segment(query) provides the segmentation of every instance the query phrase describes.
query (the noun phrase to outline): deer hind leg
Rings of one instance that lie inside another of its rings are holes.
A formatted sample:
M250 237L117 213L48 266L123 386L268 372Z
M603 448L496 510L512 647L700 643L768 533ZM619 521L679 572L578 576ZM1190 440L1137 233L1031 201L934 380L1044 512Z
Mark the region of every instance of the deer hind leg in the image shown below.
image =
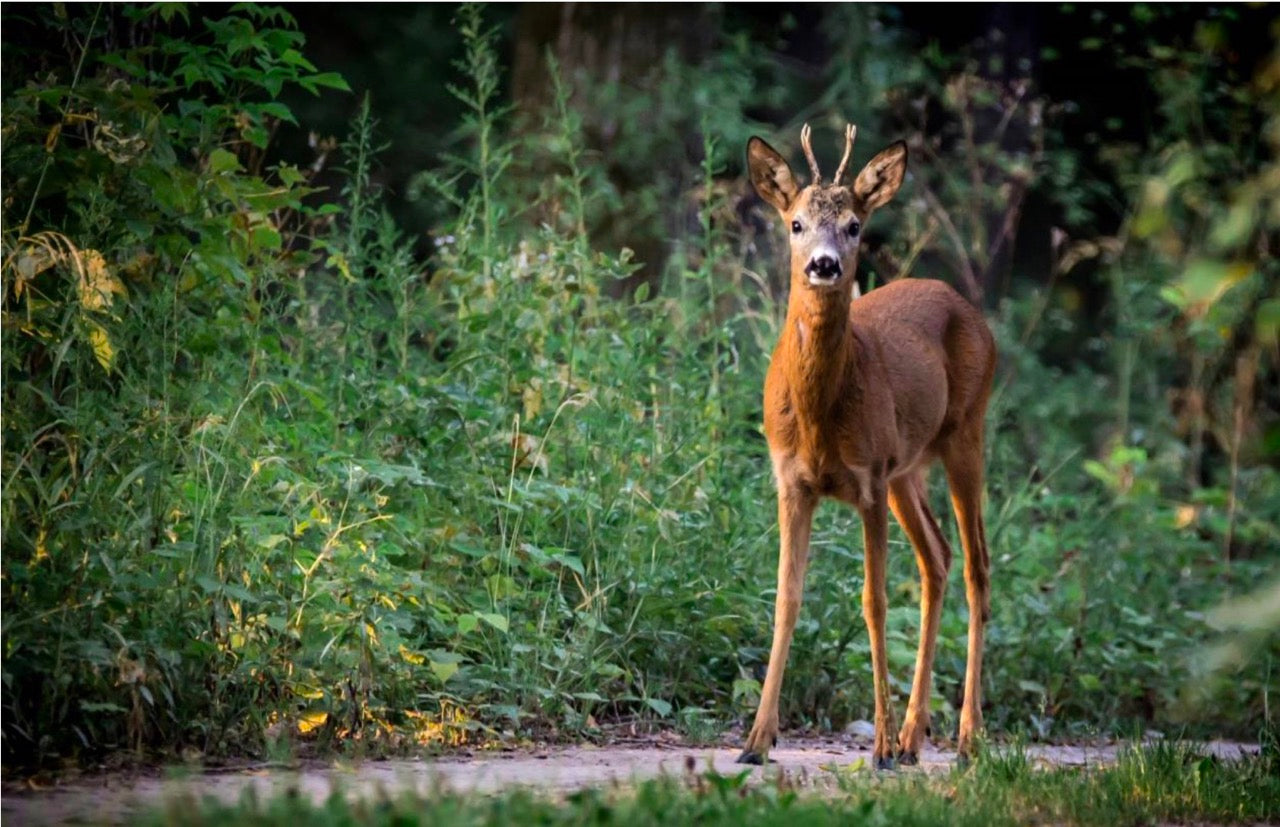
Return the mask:
M915 550L922 586L920 639L910 699L898 743L901 764L916 764L930 725L930 705L933 664L941 612L952 553L929 508L923 476L917 473L893 481L890 486L889 505Z
M767 672L754 724L737 763L764 764L769 750L776 743L779 726L778 704L785 667L802 598L804 576L807 564L812 518L817 499L799 486L780 482L778 493L779 522L781 538L773 639Z
M877 769L892 769L895 765L895 747L890 733L895 729L892 701L890 692L885 629L887 610L886 574L887 552L887 507L885 490L881 487L873 496L871 505L861 510L864 529L865 551L865 574L863 598L864 616L868 629L872 659L875 706L875 742L873 752L874 764Z
M971 756L974 737L982 731L981 690L984 629L990 614L990 565L982 512L983 488L983 422L981 417L976 417L959 430L945 449L943 458L964 552L964 572L970 619L964 694L959 727L959 750L962 756Z

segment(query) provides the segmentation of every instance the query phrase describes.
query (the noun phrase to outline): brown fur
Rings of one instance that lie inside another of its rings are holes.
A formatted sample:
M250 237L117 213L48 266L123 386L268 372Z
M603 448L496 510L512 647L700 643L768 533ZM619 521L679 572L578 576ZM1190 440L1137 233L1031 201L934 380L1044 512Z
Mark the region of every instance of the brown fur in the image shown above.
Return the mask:
M792 255L789 309L765 382L765 427L777 481L781 545L774 641L760 707L741 760L759 762L777 738L778 696L801 596L812 516L820 497L832 497L856 507L863 518L866 568L863 607L871 641L876 709L876 766L890 766L897 754L909 761L917 757L928 727L932 661L951 551L927 505L924 472L938 458L946 469L963 543L970 616L969 658L960 732L961 750L968 751L981 724L980 690L983 626L989 611L988 559L981 514L983 420L995 369L994 341L980 313L943 282L903 279L852 300L858 249L856 228L895 194L905 174L906 148L900 143L887 148L869 162L851 188L813 186L799 190L784 159L755 137L747 146L751 177L762 197L778 208L790 232ZM885 646L887 513L891 509L914 546L922 580L921 639L906 722L894 741ZM811 280L808 270L813 256L839 256L841 275L833 281Z

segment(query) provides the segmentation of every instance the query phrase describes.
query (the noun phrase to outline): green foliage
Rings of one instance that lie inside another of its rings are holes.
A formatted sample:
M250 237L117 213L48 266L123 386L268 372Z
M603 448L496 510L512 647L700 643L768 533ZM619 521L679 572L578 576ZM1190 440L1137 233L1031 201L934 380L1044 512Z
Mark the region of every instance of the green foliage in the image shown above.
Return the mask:
M221 18L188 25L185 6L156 8L38 8L33 34L66 33L73 48L54 69L13 82L4 106L4 423L5 755L30 759L71 748L138 747L154 741L222 745L229 730L252 726L254 699L277 691L237 650L289 651L284 617L254 611L260 601L245 564L287 567L289 520L281 515L267 533L244 507L244 484L274 459L249 456L237 441L254 432L248 412L262 399L285 402L279 383L261 378L274 354L260 324L281 311L280 285L312 260L299 231L327 210L306 207L307 175L285 163L266 169L263 154L271 129L293 117L274 97L286 85L342 87L341 78L318 71L296 51L302 40L283 10L243 6ZM128 24L153 34L134 48L103 50L108 34ZM232 537L250 535L244 558ZM244 688L227 699L232 679Z
M34 30L72 47L5 85L3 330L4 762L31 765L118 749L191 754L289 751L297 740L374 753L509 733L592 735L611 721L659 720L701 741L753 709L767 655L777 538L759 391L781 306L771 272L770 221L735 196L735 165L756 105L787 108L801 83L740 31L713 57L687 66L674 52L634 89L550 67L555 93L542 121L514 132L493 28L475 5L457 12L463 56L449 90L465 113L453 153L416 179L413 192L442 216L427 265L388 213L377 167L386 143L366 95L341 146L317 140L318 155L338 151L339 188L318 191L314 164L276 162L272 138L296 125L283 93L346 86L302 57L303 39L283 10L238 5L214 21L184 7L52 7L35 12ZM873 113L859 148L907 131L926 152L911 193L873 222L885 238L866 256L877 280L908 270L972 279L993 310L1003 367L990 417L988 514L994 571L986 692L989 725L1043 737L1153 725L1252 734L1264 718L1276 647L1269 630L1249 627L1248 656L1218 659L1228 678L1187 685L1210 631L1204 613L1275 562L1280 478L1252 436L1270 426L1245 381L1268 370L1270 173L1257 158L1225 161L1241 130L1183 142L1178 109L1130 155L1154 158L1117 191L1132 207L1125 236L1061 241L1040 288L1009 259L1026 194L1040 188L1082 211L1057 123L1011 150L980 127L994 118L1016 134L1062 111L1024 88L984 81L975 65L931 59L862 7L830 12L855 49L821 77L832 95L794 106L818 120L860 93ZM786 725L842 726L872 710L861 609L860 532L852 512L829 505L815 525L815 555L783 699ZM1164 400L1198 357L1203 419L1226 406L1242 413L1215 443L1231 449L1230 474L1212 474ZM915 561L897 534L891 561L890 657L900 703L908 689L918 620ZM965 654L964 590L954 575L938 645L935 737L954 727ZM620 135L617 163L643 185L623 195L588 140L594 117L636 123L645 112L656 126ZM1102 318L1085 320L1067 297L1093 267L1111 296ZM651 278L629 294L641 261L617 242L632 232L654 240ZM1268 74L1242 98L1203 93L1214 114L1263 104ZM1195 52L1152 57L1209 72ZM942 124L903 121L916 100ZM107 38L127 24L138 38Z

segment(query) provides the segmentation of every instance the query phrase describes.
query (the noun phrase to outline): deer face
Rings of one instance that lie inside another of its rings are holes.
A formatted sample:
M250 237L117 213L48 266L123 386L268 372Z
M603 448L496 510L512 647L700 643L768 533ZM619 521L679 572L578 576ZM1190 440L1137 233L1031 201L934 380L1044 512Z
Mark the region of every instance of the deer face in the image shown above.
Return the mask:
M802 272L808 285L815 288L833 288L851 280L856 268L862 217L857 214L850 190L845 187L812 185L801 191L793 208L782 215L788 220L792 270Z
M801 136L813 175L813 183L800 190L786 160L759 137L753 137L748 144L748 165L753 184L762 198L777 208L789 233L793 289L798 285L812 289L852 291L862 227L873 211L889 201L899 188L905 175L907 151L904 143L898 142L877 154L858 175L851 187L839 184L851 151L854 133L852 126L847 129L845 156L831 185L823 185L809 144L807 125Z

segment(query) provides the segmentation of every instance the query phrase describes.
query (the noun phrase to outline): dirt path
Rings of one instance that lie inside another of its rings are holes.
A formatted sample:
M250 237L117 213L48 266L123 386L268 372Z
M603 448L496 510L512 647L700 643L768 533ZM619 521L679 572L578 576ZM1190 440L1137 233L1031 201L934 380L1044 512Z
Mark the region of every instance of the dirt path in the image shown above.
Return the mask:
M209 796L231 804L251 788L261 797L293 788L319 802L337 788L350 796L366 796L384 792L416 791L426 794L443 788L459 792L487 792L524 785L554 792L684 773L689 757L701 772L710 765L725 775L746 769L734 763L737 748L650 745L597 747L583 746L530 751L479 753L472 756L422 760L372 761L356 765L317 765L295 770L249 769L176 778L107 776L69 783L49 790L6 792L0 805L5 827L29 825L127 823L136 812L179 797ZM833 768L846 769L870 758L868 749L845 739L792 739L771 753L776 765L752 770L757 775L782 768L796 778L818 785L831 781ZM1026 751L1033 760L1048 766L1087 766L1114 762L1118 747L1114 745L1089 746L1029 746ZM908 771L942 771L953 765L955 753L929 749L923 754L920 768ZM1257 747L1225 742L1204 744L1205 750L1222 758L1235 758Z

